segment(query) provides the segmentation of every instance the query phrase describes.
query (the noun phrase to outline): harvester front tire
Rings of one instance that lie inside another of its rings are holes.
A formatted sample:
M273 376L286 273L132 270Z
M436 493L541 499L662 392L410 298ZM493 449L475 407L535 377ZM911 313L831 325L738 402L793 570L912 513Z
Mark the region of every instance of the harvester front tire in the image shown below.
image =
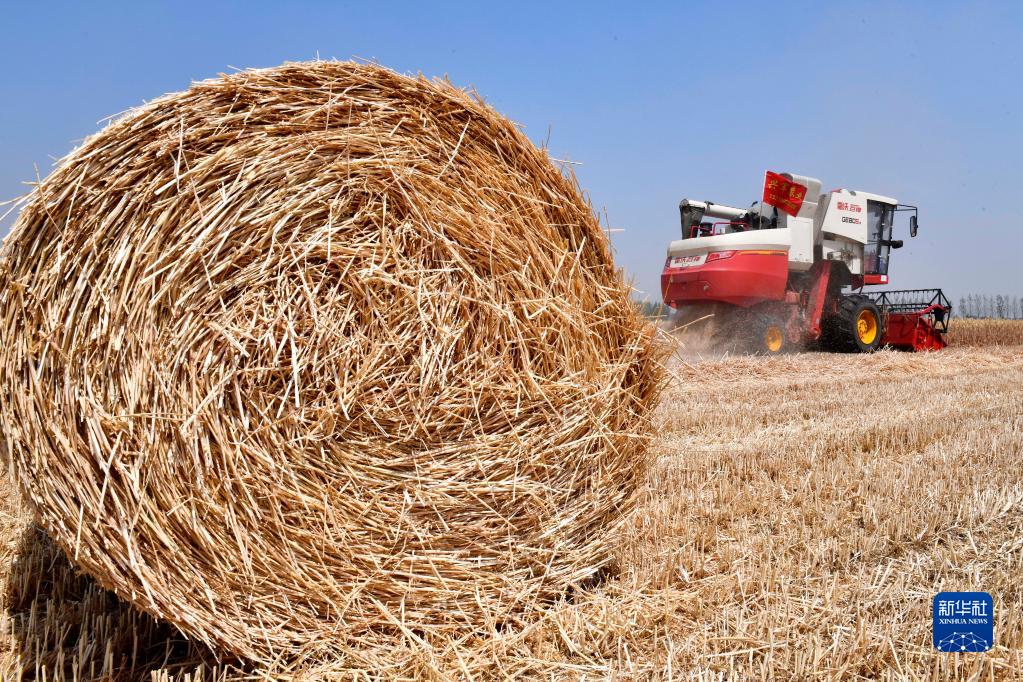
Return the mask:
M835 315L830 322L828 332L828 346L838 351L872 353L879 348L884 334L883 319L878 308L870 298L860 293L842 297Z

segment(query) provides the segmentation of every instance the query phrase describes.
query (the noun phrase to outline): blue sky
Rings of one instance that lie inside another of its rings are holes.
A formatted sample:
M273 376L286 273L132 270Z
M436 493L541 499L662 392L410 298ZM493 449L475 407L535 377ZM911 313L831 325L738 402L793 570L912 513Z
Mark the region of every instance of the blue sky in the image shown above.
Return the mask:
M5 3L0 62L4 64L0 113L0 199L24 193L24 185L102 124L100 120L146 100L224 71L317 57L370 59L400 71L448 76L456 84L475 87L496 109L521 124L535 141L548 140L552 156L577 162L576 176L613 229L618 261L640 290L654 299L667 243L679 235L677 204L683 196L745 206L759 197L763 170L792 171L821 178L825 188L844 187L885 194L920 207L920 236L893 256L890 274L896 287L942 286L955 297L967 292L1023 294L1020 260L1023 249L1023 12L1020 5L979 3L606 3L411 4L318 2L34 3Z

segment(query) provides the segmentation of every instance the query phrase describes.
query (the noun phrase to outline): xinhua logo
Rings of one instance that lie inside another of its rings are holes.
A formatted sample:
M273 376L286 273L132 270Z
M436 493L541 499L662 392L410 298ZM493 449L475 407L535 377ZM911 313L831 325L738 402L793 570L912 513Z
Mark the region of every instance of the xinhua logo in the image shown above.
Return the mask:
M982 652L990 649L994 642L994 608L992 596L985 592L942 592L935 596L933 602L933 642L936 649L945 652Z

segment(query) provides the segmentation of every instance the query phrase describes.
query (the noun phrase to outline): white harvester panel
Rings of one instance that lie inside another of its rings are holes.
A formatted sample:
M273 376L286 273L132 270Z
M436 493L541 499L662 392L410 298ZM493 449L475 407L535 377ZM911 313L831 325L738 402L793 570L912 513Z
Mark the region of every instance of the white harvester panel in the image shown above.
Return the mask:
M672 241L669 245L668 252L669 258L680 258L690 256L700 256L711 252L736 249L749 250L774 250L790 252L792 235L792 229L775 229L755 230Z
M844 190L837 190L821 197L822 202L826 207L823 213L821 228L825 239L845 239L861 245L867 243L867 199L861 194Z
M797 271L806 271L813 265L815 237L814 224L822 183L816 178L783 172L783 176L807 188L804 200L797 215L793 217L782 211L778 211L778 222L779 228L791 230L789 257L790 269ZM765 205L775 209L770 204Z

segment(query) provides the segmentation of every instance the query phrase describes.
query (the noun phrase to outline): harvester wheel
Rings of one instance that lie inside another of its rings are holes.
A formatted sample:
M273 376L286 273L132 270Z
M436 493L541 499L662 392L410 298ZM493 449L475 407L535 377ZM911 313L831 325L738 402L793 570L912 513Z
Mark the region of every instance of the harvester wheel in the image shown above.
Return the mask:
M884 332L882 318L879 310L870 298L861 294L843 296L839 303L837 312L828 323L827 345L835 350L870 353L876 351L880 346Z
M759 321L754 330L753 343L753 352L765 355L779 355L787 351L788 344L785 333L785 327L776 320L768 318Z

